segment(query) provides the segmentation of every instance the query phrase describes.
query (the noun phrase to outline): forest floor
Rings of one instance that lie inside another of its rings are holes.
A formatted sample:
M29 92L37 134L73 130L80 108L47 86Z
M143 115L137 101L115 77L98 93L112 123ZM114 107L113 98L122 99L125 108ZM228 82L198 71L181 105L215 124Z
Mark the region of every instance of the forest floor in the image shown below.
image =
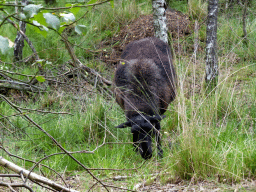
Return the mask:
M122 52L127 44L133 41L145 38L154 36L153 21L153 13L148 15L143 15L131 22L130 24L123 27L118 34L111 38L103 41L100 46L105 47L112 46L112 49L106 52L101 52L100 59L108 64L117 64L120 58ZM190 21L188 16L180 12L175 10L169 9L166 13L169 33L174 41L173 46L175 52L182 52L181 45L176 40L185 36L189 35L193 32L194 24ZM190 50L192 51L193 46Z
M256 181L242 181L241 183L233 184L227 184L219 183L215 181L210 182L208 181L197 182L196 184L192 184L191 182L187 181L182 181L178 184L170 184L162 185L159 183L155 183L151 185L142 187L138 190L140 191L144 191L165 192L169 192L192 191L213 192L228 191L232 191L236 192L241 191L245 191L252 192L256 190Z
M193 177L190 181L178 179L176 181L172 181L161 183L159 178L156 177L153 182L141 182L134 186L133 190L140 191L158 192L191 191L202 191L206 192L211 191L256 191L256 180L242 180L242 182L230 184L230 182L223 180L220 181L217 175L216 179L205 181L194 181ZM121 32L110 39L102 41L100 47L102 48L112 46L112 48L100 53L99 59L112 66L117 64L120 58L120 56L124 48L129 42L147 37L154 36L153 26L153 17L151 13L150 15L144 15L135 20L128 25L124 26L120 31ZM180 12L172 10L167 11L168 28L174 41L173 46L175 52L184 53L180 43L178 40L182 37L193 34L194 24L191 23L188 16ZM81 176L66 177L65 180L69 186L80 191L86 191L89 189L82 187L86 181L92 186L94 182L90 180L89 181L85 180L86 176ZM126 180L116 181L113 179L102 180L110 185L126 188L127 184ZM91 190L94 191L106 191L98 185ZM193 45L189 44L186 51L191 53L193 50ZM120 189L110 188L110 191L123 191ZM4 188L0 188L0 192L9 191ZM42 191L41 188L34 191ZM200 46L199 51L203 49ZM236 58L233 54L233 59Z
M244 180L238 183L230 184L229 185L226 181L220 182L216 180L208 181L200 181L194 182L192 178L192 181L180 180L178 182L162 184L157 180L152 183L148 184L144 183L139 183L135 185L133 189L129 190L128 191L133 191L156 192L181 192L185 191L190 192L198 192L196 191L205 192L240 192L244 191L249 192L256 192L256 180ZM81 187L84 185L84 182L88 182L78 175L74 176L65 178L65 181L68 186L79 191L88 191L88 188ZM127 183L124 181L118 181L118 186L116 181L114 181L112 177L112 179L108 179L108 181L103 182L108 185L114 186L117 188L109 188L110 191L118 192L119 191L126 191L128 190L123 190L120 188L126 188ZM45 192L50 191L47 189L43 189L39 186L35 184L28 180L27 184L35 190L33 191L38 191ZM103 187L98 184L91 189L91 191L106 191ZM10 190L5 187L0 187L0 192L9 192ZM17 191L25 191L20 188L13 188ZM91 181L89 185L93 186L95 182ZM17 180L14 178L13 182Z

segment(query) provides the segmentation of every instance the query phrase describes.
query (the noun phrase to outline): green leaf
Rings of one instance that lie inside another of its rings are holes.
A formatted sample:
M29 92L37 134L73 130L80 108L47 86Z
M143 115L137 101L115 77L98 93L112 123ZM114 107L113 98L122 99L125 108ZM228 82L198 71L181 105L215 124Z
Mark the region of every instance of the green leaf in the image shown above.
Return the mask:
M58 17L54 15L53 15L50 13L43 13L44 18L46 19L46 24L47 22L48 26L53 28L57 30L60 28L60 21Z
M2 14L0 14L0 22L2 22L4 18L4 15Z
M0 9L4 8L4 6L1 6L7 2L5 1L7 0L0 0L1 5L0 4Z
M87 5L96 3L98 0L90 0L91 1L87 2Z
M110 0L112 1L109 1L112 8L114 8L114 0Z
M45 80L44 76L36 76L35 78L40 82L45 82Z
M42 12L38 13L38 14L34 16L33 20L37 21L39 23L44 26L46 26L47 25L46 20L44 17Z
M40 34L44 36L44 38L46 38L48 30L50 30L48 28L42 25L35 20L32 21L34 25L39 26L40 26L40 28L38 27L34 27L34 30L35 32Z
M79 35L83 33L84 34L85 34L87 30L86 31L86 26L84 25L79 25L75 26L75 33L76 31Z
M79 7L74 7L72 6L77 5L75 6L80 5L82 4L73 4L69 3L64 5L66 6L64 7L72 7L70 10L70 12L71 12L75 15L78 13L81 8Z
M58 31L60 33L62 33L65 28L67 28L65 26L61 26Z
M71 7L73 5L70 3L66 4L65 3L65 7Z
M42 8L44 7L40 4L38 5L30 4L26 6L23 8L23 13L25 14L26 18L30 18L37 14L41 8Z
M44 38L48 37L47 36L47 31L38 29L39 31L37 32L41 34L42 35L43 35Z
M61 13L60 16L63 17L64 21L68 22L70 21L74 22L72 21L75 21L75 17L73 13L67 13L69 14Z
M70 9L70 13L71 12L75 15L78 13L81 8L79 7L74 7Z
M3 54L4 54L10 49L8 39L4 37L0 36L0 50L2 53Z
M87 2L87 5L93 4L97 2L99 0L89 0L91 1ZM88 9L91 10L92 8L92 6L89 6Z

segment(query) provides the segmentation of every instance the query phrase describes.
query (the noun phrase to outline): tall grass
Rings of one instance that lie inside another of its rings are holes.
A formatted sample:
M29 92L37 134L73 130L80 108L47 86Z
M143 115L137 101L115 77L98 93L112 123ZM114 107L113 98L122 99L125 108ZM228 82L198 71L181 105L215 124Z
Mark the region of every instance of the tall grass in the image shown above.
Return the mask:
M166 176L168 178L173 178L173 175L180 178L197 180L209 178L213 178L217 176L221 178L219 181L227 180L231 182L239 181L245 178L255 175L255 161L254 157L256 144L255 139L255 96L254 92L255 86L255 76L250 76L250 78L244 78L250 70L255 70L255 64L247 64L247 68L240 65L234 66L234 63L226 63L225 69L220 70L221 75L219 80L219 84L213 95L205 95L201 81L204 78L203 61L195 64L186 58L180 58L178 64L179 88L179 92L173 107L170 108L170 116L162 129L170 133L175 132L175 134L164 136L165 140L165 146L169 147L172 141L171 149L165 159L167 163L164 169L169 170L170 177ZM196 86L201 86L200 91Z
M207 2L203 0L188 0L188 13L192 19L200 20L200 21L204 19L207 15Z

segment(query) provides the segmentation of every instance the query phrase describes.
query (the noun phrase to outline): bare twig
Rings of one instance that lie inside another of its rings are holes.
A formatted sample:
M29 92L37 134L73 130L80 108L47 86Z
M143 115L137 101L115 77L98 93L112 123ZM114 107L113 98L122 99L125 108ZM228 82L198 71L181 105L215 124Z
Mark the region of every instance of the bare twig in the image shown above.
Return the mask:
M18 174L0 174L0 177L20 177L20 175Z
M56 112L46 111L35 109L23 108L18 106L14 104L12 105L15 106L17 108L24 110L33 111L43 113L58 114L64 114L73 115L73 114L66 112Z
M112 85L112 82L106 79L99 74L99 73L92 69L82 64L81 62L76 56L72 47L69 42L67 38L67 35L66 34L62 34L61 36L65 43L65 44L70 56L71 56L73 62L72 64L73 66L79 68L77 67L81 68L87 72L92 74L101 79L102 81L103 82L108 85Z
M102 4L110 1L111 0L107 0L105 1L104 1L92 4L84 5L75 5L67 7L63 7L49 8L42 8L42 10L58 10L69 9L77 7L83 8L84 7L88 7ZM23 5L9 4L5 4L1 3L0 5L3 6L7 6L14 7L12 6L22 7L26 7Z
M27 42L33 52L35 56L37 61L40 60L40 59L37 53L35 48L34 47L32 43L22 30L12 21L9 19L6 20L13 25L19 32ZM39 69L40 74L43 74L43 69L40 63L37 62L37 65ZM36 78L32 78L30 83L34 85L35 84L38 82ZM21 21L22 22L25 24L27 22ZM18 60L23 59L21 58L17 59L15 60Z
M18 26L12 21L9 19L6 20L13 25L22 35L27 42L34 54L36 58L36 60L39 60L39 57L32 43L29 39L25 34L24 32L20 30ZM42 71L42 67L39 63L38 65Z
M43 91L43 89L39 87L16 81L2 80L0 80L0 87L6 88L15 89L23 91L27 91L36 92Z
M33 188L31 188L25 184L23 183L8 183L0 182L0 186L4 186L9 187L12 191L17 192L11 187L22 187L27 189L31 192L35 192L31 189Z
M35 122L29 117L25 114L24 113L24 117L36 127L50 138L55 144L57 146L63 151L73 160L76 162L88 172L92 177L94 179L98 182L108 191L109 191L106 185L99 180L96 176L94 176L90 170L86 167L64 148L47 132L39 125ZM22 111L18 108L4 96L0 94L0 98L1 96L3 100L4 100L11 106L19 112L22 113ZM28 176L29 178L29 175Z
M1 27L8 18L12 17L18 13L14 13L12 14L11 14L5 17L1 23L0 26L1 29Z
M25 176L31 180L32 181L36 181L47 185L52 187L52 188L60 191L69 192L78 192L75 190L73 190L62 186L42 176L35 174L37 173L32 173L29 171L24 169L9 161L0 156L0 165L13 171L17 173L23 172L24 176ZM28 186L23 184L22 183L22 187ZM11 186L13 186L12 184Z
M23 158L13 154L8 151L4 148L0 146L0 148L4 150L8 155L22 160L25 161L30 162L36 164L34 163L38 163L37 162ZM53 169L46 165L42 164L39 165L47 168L52 171L59 176L62 181L63 181L66 186L67 186L66 182L65 181L59 173Z

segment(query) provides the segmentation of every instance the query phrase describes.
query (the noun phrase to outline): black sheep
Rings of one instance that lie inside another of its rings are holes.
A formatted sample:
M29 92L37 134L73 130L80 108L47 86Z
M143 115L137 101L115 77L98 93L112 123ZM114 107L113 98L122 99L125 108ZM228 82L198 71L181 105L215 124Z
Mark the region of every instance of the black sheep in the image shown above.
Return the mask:
M122 60L118 66L116 71L114 80L116 87L115 91L117 104L118 103L125 112L127 120L128 121L116 127L119 128L131 127L131 131L133 134L133 141L135 150L139 150L140 154L144 159L148 159L152 157L151 136L155 134L158 150L158 154L161 158L163 152L161 148L160 137L160 122L165 116L163 115L168 107L169 103L173 101L176 95L176 76L172 61L172 56L168 44L154 37L153 37L131 42L127 45L121 56Z

